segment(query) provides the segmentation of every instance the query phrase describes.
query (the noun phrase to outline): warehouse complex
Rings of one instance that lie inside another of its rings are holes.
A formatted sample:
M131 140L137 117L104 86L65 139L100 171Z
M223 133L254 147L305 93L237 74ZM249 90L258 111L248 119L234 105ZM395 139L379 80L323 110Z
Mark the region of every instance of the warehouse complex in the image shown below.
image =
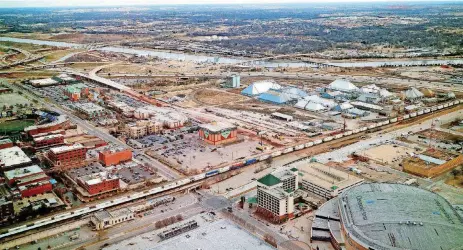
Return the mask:
M463 230L463 218L445 199L437 194L415 187L399 184L374 183L358 185L347 190L338 197L323 205L317 212L311 232L312 240L330 240L336 249L356 250L385 249L414 249L431 250L440 249L444 250L459 249L463 248L463 238L461 234Z

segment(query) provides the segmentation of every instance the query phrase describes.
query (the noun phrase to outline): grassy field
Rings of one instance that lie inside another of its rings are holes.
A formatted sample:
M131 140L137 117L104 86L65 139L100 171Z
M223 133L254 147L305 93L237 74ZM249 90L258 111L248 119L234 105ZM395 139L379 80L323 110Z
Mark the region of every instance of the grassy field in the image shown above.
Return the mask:
M1 123L0 124L0 135L3 135L11 133L16 133L24 130L24 128L30 126L34 124L34 120L12 120L14 121L9 121Z

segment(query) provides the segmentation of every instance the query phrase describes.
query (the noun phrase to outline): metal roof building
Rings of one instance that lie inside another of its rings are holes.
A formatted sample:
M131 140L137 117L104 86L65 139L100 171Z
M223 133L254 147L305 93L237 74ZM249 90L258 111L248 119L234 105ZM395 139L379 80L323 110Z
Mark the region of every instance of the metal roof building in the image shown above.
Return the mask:
M449 203L442 197L427 190L400 184L370 183L352 187L339 196L338 203L341 225L341 232L347 249L374 249L378 250L401 249L440 250L463 249L463 219Z
M326 88L328 89L335 90L343 92L354 92L359 91L359 88L357 87L349 81L340 79L338 79L329 84L330 85Z
M241 93L241 94L249 96L254 96L259 95L266 92L270 90L277 90L281 89L281 86L278 84L274 82L270 81L259 81L253 83L244 89Z

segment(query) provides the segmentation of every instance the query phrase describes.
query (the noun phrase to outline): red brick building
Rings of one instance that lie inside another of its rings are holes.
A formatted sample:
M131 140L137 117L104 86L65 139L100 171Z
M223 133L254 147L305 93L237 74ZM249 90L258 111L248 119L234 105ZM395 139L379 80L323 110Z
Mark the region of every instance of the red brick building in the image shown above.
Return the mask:
M69 146L63 146L51 148L48 153L48 159L52 166L56 168L67 169L82 166L86 164L86 157L87 149L80 144L76 144Z
M36 182L22 186L18 187L20 193L22 198L28 197L52 191L52 185L49 180L45 180L47 181L42 181Z
M40 137L37 137L33 138L34 144L36 148L46 147L48 146L59 145L64 143L64 136L61 134L53 134L51 135L44 136Z
M115 177L109 176L109 173L104 172L83 176L78 178L78 182L80 186L86 190L90 195L97 195L119 189L119 178Z
M22 168L20 168L4 172L5 179L7 184L11 187L16 186L22 186L30 184L35 182L49 180L49 178L40 167L36 165L26 167Z
M111 149L105 151L99 152L99 160L103 165L107 166L116 165L122 162L129 161L132 159L132 151L128 149Z
M216 145L233 142L233 141L237 140L237 127L233 125L221 122L220 123L215 122L208 124L200 124L199 137L209 144Z
M57 120L50 123L39 125L30 126L25 128L24 131L30 136L37 135L35 134L49 133L58 130L64 129L68 127L69 125L69 120L64 116L62 115L57 117Z
M0 141L0 149L3 149L13 147L13 142L9 139L3 139L1 140Z

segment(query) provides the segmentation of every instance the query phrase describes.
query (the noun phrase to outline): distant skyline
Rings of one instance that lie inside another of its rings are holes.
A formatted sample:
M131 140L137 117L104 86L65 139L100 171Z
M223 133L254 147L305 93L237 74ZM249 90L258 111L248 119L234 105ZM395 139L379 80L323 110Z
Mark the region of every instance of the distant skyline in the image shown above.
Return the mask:
M379 0L288 0L213 0L172 0L168 1L162 0L87 0L0 0L0 8L9 7L89 7L96 6L94 7L109 6L129 6L148 5L152 5L201 4L265 4L267 3L272 4L279 3L277 4L292 3L347 3L352 2L361 3L384 2L390 2L391 4L399 2L407 3L426 2L463 2L463 0L456 0L452 1L444 0L425 1L421 0L405 0L401 1Z

